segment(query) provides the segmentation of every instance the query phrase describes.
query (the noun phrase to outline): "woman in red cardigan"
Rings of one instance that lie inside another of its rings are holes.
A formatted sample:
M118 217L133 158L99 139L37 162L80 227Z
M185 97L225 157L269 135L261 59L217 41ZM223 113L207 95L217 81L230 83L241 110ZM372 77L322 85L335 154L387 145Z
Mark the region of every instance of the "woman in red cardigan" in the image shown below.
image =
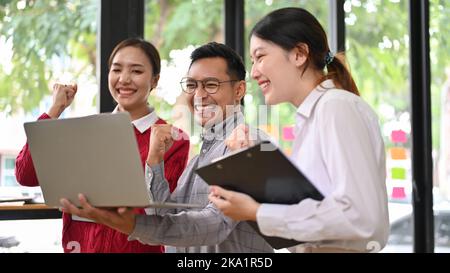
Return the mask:
M109 72L108 79L110 93L118 105L114 111L127 111L131 116L135 134L139 148L143 169L148 155L151 127L156 124L165 124L166 122L158 117L153 109L148 104L148 97L150 93L157 85L160 75L160 57L156 48L150 43L141 39L132 38L123 41L116 46L109 59ZM106 226L92 222L87 219L73 217L67 214L63 214L62 244L65 252L77 251L84 252L103 252L107 253L126 252L164 252L164 246L156 246L144 245L136 241L128 241L127 236ZM171 192L175 188L179 177L185 168L188 157L189 145L188 136L179 130L183 137L173 143L164 156L166 178L170 184ZM72 102L77 91L77 85L69 85L55 84L53 88L53 103L48 112L41 115L38 119L45 119L58 118L61 114ZM15 170L17 181L24 186L39 186L29 149L26 143L16 159L16 166ZM140 209L136 213L145 214L145 209Z

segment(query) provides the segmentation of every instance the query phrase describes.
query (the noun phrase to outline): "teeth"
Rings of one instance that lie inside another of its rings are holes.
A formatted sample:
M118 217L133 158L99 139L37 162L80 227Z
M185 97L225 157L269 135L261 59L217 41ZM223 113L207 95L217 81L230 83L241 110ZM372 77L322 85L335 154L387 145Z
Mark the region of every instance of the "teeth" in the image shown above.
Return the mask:
M134 90L127 90L119 89L119 93L124 94L131 94L135 92Z
M194 105L194 109L197 111L204 111L213 110L215 107L215 105Z
M269 82L266 82L262 84L261 85L262 88L266 88L269 84Z

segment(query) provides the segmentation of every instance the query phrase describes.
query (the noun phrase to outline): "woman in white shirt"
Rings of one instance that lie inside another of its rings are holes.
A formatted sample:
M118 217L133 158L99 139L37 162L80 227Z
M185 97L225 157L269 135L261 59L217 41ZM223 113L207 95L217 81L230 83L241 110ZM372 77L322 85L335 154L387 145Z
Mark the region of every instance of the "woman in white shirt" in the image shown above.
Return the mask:
M299 168L322 193L326 197L321 201L306 199L295 205L269 204L260 204L246 194L226 190L217 186L211 186L210 200L228 216L234 219L256 221L262 234L307 242L290 249L297 252L358 252L379 251L386 243L389 231L389 226L385 180L385 151L376 114L359 96L358 90L341 56L334 56L330 51L324 29L313 15L301 8L285 8L271 12L257 23L250 34L250 52L253 65L251 75L259 84L267 104L272 105L287 102L297 106L295 134L292 159ZM228 145L232 150L250 145L248 138L242 139L228 139Z

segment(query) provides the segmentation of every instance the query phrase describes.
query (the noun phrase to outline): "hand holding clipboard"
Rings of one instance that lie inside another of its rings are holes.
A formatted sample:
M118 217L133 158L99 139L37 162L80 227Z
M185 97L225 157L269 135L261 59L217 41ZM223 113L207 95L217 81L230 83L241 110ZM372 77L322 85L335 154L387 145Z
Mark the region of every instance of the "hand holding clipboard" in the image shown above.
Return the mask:
M226 189L248 194L260 203L291 204L296 204L304 199L309 198L317 200L322 200L323 196L313 185L274 144L267 142L262 142L254 146L231 154L225 157L215 161L208 165L201 167L196 170L197 174L207 183L211 185L218 185ZM301 243L296 241L273 237L262 236L276 249L295 245ZM258 232L260 232L255 222L249 222Z

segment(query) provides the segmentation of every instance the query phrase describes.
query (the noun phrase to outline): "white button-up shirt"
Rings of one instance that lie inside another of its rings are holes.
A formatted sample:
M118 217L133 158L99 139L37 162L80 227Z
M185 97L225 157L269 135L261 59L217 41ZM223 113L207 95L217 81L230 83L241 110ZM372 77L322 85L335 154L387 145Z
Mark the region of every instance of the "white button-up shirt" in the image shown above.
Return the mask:
M289 250L302 252L305 247L339 249L354 251L376 251L381 249L386 243L389 232L389 224L387 202L385 160L385 150L376 114L361 98L345 90L336 89L331 80L326 80L312 91L297 110L296 117L295 139L291 159L304 174L326 197L321 201L306 199L295 205L262 204L257 213L257 221L262 234L298 240L305 243Z

